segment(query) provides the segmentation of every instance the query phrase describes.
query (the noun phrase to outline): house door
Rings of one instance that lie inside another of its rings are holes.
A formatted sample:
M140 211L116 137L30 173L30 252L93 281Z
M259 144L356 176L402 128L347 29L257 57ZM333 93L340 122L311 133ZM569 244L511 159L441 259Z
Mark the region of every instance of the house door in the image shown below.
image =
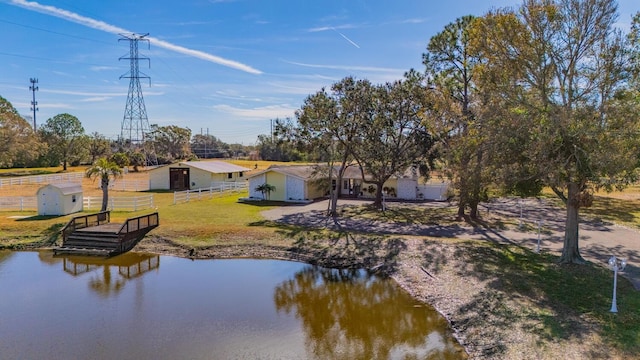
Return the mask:
M170 182L170 190L174 190L178 191L190 189L189 188L190 181L189 176L189 168L169 168Z

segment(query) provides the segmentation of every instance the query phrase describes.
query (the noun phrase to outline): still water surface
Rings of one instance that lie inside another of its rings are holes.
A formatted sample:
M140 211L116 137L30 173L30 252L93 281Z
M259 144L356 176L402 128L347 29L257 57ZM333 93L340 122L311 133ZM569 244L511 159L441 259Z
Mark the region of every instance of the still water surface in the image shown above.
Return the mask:
M136 253L129 253L105 260L87 257L53 257L51 252L16 252L0 251L0 358L5 359L460 359L466 356L448 330L446 321L434 310L416 301L393 282L361 271L327 269L294 262L267 260L192 260Z

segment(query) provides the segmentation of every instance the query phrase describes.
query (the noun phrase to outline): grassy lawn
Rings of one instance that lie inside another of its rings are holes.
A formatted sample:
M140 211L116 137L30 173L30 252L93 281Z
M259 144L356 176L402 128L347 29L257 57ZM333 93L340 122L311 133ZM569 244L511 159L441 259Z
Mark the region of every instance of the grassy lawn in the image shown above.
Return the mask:
M546 254L537 254L529 250L514 246L503 246L492 244L464 243L459 250L470 261L468 274L475 277L497 279L489 286L503 296L520 301L526 305L521 307L519 312L506 312L500 315L506 324L527 323L537 324L530 329L543 339L552 341L556 339L570 339L584 335L579 332L590 330L573 326L580 318L585 318L602 327L602 337L615 348L627 354L637 354L640 349L640 294L625 278L619 277L617 299L619 313L615 314L609 312L612 294L612 271L603 267L591 264L583 265L559 265L557 256Z
M576 266L559 266L556 256L536 253L516 246L504 246L478 242L461 242L457 247L459 254L467 259L467 268L460 270L460 276L499 279L490 284L490 291L497 297L482 300L497 302L503 297L524 304L516 311L497 312L506 327L513 323L534 324L530 330L546 341L574 339L578 332L590 330L572 326L581 319L587 319L602 329L601 336L614 348L631 355L640 352L640 294L621 276L618 283L618 315L608 312L611 302L612 272L604 267L591 264ZM344 251L361 257L365 249L384 250L396 239L387 236L360 234L352 235L313 229L302 229L265 221L259 213L276 205L267 203L255 204L238 203L237 199L247 194L235 194L181 204L173 205L173 192L153 192L160 217L160 226L149 235L170 239L184 247L203 248L221 245L262 245L300 248L304 250L321 252L327 256L344 256ZM56 241L58 232L71 217L38 217L35 212L4 212L0 213L0 248L19 249L32 244L39 246ZM404 224L452 225L455 221L455 207L419 208L408 205L394 205L383 214L362 206L344 208L343 217L370 219ZM591 208L582 209L582 215L636 227L640 226L640 188L634 187L624 192L611 194L598 194ZM153 210L135 212L112 212L112 221L119 222L126 218L146 214ZM482 225L500 229L514 219L487 218ZM257 162L259 170L269 166L261 161L238 164L253 169ZM1 189L0 196L20 192L15 189ZM85 179L84 187L92 187L92 195L99 194L92 183ZM111 196L125 196L125 193L111 192ZM141 193L126 193L128 197ZM49 169L40 171L57 171Z

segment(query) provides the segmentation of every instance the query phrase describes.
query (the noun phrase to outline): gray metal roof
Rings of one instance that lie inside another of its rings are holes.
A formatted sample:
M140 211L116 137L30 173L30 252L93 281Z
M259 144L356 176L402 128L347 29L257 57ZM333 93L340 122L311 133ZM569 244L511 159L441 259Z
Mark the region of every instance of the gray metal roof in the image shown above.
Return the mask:
M81 183L53 183L53 184L46 185L52 187L59 189L58 190L64 195L75 194L84 192Z
M275 165L264 170L249 176L251 178L258 176L267 172L272 171L306 180L319 177L319 175L313 173L319 165ZM351 178L360 179L362 176L359 168L355 166L350 166L345 169L344 179ZM333 168L337 171L337 167ZM324 164L319 166L325 166Z
M250 171L250 169L226 162L222 161L189 161L185 162L180 162L179 165L191 167L199 169L213 173L222 173L245 172Z

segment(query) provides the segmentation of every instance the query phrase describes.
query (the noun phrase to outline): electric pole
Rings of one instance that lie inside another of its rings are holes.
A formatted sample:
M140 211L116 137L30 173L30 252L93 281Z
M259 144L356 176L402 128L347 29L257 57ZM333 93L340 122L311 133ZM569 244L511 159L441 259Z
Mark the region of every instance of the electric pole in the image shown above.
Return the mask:
M138 46L140 41L146 41L149 46L149 40L145 38L148 34L130 34L119 34L123 37L119 41L125 40L129 42L129 55L120 57L119 60L129 60L130 64L130 71L119 78L126 78L130 79L127 99L121 129L121 141L127 143L122 145L130 148L141 147L146 157L147 165L157 165L157 159L153 150L144 148L145 142L145 136L150 132L150 128L143 96L140 84L140 78L149 79L150 83L150 77L139 71L139 60L147 60L150 67L150 60L148 57L140 56L138 52Z
M37 129L36 128L36 113L39 109L38 110L37 104L38 104L35 98L35 93L39 88L35 85L39 82L37 78L30 78L31 85L28 90L32 91L32 98L31 105L32 105L31 109L33 112L33 127L34 133Z

